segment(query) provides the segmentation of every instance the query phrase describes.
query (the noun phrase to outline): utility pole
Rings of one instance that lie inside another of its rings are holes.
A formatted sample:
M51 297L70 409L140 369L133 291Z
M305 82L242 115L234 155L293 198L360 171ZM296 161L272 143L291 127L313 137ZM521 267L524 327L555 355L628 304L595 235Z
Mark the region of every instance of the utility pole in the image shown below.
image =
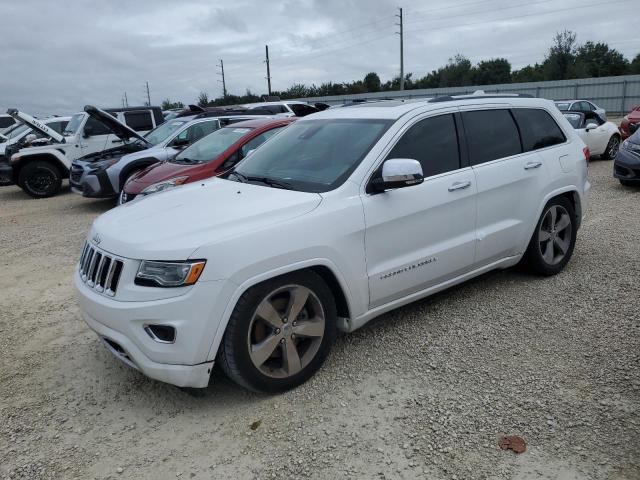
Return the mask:
M221 70L221 73L218 74L220 74L222 78L221 83L222 81L223 91L223 97L226 97L227 95L226 85L225 81L224 68L223 61L224 60L220 59L220 64L219 66Z
M404 72L403 49L403 9L399 6L399 13L395 16L399 18L399 23L395 25L399 26L400 31L396 32L400 37L400 90L404 90Z
M150 96L149 85L148 80L146 83L146 88L147 98L148 102L147 103L148 106L151 106Z
M124 95L125 108L129 106L128 101L127 94L125 90Z
M269 54L268 45L265 45L266 59L265 61L267 70L267 76L266 78L268 82L268 95L271 96L271 80L270 71Z

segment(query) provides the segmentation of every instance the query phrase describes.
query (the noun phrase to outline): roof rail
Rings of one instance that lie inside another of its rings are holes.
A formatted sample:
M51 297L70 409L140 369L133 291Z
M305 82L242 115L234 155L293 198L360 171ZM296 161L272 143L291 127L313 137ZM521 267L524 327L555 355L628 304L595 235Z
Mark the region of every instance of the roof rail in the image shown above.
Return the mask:
M533 95L524 93L508 94L489 94L479 93L474 92L474 94L469 95L469 94L457 96L448 95L435 97L427 101L430 103L435 103L451 101L470 99L481 98L535 98Z

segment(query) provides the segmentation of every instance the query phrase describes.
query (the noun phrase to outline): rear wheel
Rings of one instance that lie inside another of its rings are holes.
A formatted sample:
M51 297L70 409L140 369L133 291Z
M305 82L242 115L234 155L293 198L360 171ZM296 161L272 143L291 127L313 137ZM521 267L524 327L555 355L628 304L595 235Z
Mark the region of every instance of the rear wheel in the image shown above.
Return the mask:
M239 300L232 314L218 353L218 361L224 371L232 380L250 390L273 393L288 390L301 384L313 375L323 364L336 337L336 322L337 316L334 297L321 277L309 270L285 275L262 283L246 291Z
M613 135L610 139L607 145L605 152L602 156L605 159L614 159L616 156L620 146L620 137L617 135Z
M20 170L18 182L20 186L26 193L35 198L45 198L53 196L60 192L62 181L62 176L58 168L52 163L45 161L31 161Z
M576 238L576 230L575 211L570 201L564 197L557 197L549 201L545 207L533 234L523 260L529 268L538 274L548 276L557 274L564 268L570 259L574 250Z

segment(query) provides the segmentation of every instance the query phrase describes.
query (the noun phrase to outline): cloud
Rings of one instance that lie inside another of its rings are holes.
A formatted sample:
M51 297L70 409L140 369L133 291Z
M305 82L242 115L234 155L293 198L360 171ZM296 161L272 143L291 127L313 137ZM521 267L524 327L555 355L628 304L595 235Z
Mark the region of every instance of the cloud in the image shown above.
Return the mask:
M224 59L228 91L241 94L248 88L260 94L266 90L264 46L269 43L273 89L284 89L294 83L318 84L327 81L352 81L373 70L386 80L399 73L399 49L396 22L397 0L283 0L279 1L237 0L224 4L207 0L112 0L104 3L87 0L52 2L45 0L25 0L3 3L3 32L0 50L0 110L14 106L37 115L74 113L89 103L105 107L120 105L126 90L130 105L146 101L145 82L149 81L152 103L158 104L165 98L193 103L200 91L206 91L211 98L222 94L216 67L219 59ZM419 76L439 67L458 52L475 61L504 55L516 68L542 60L555 32L567 28L577 32L579 41L594 40L608 42L629 58L638 53L637 43L630 41L634 37L635 15L612 15L610 4L603 3L590 7L594 2L533 0L526 5L503 0L453 2L406 0L403 4L405 16L405 70ZM620 2L618 8L632 10L633 1Z

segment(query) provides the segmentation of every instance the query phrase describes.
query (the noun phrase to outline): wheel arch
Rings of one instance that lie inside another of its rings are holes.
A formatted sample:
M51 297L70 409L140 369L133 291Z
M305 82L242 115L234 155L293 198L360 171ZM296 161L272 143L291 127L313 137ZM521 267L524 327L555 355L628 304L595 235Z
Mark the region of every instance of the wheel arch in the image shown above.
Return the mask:
M148 167L159 162L158 158L152 157L145 157L143 158L134 160L123 167L118 176L119 188L120 191L124 188L124 183L132 172L136 170L140 170Z
M338 316L338 328L344 331L349 331L351 327L352 300L348 286L344 277L334 263L326 259L314 259L306 262L302 262L272 270L253 277L236 286L228 301L210 347L207 359L211 361L215 358L232 313L240 297L249 289L266 281L296 272L310 271L320 276L330 289L336 301Z
M63 161L53 152L39 152L39 153L20 155L20 160L16 163L13 164L13 171L14 183L18 184L17 179L19 178L20 172L29 162L38 161L43 161L51 163L57 167L61 174L62 178L69 178L69 169Z
M581 224L583 214L582 207L582 199L578 190L575 186L571 185L553 191L547 194L539 206L536 218L536 222L538 221L547 203L551 200L558 197L563 197L567 198L574 208L576 225L578 229ZM533 229L531 233L533 235Z

